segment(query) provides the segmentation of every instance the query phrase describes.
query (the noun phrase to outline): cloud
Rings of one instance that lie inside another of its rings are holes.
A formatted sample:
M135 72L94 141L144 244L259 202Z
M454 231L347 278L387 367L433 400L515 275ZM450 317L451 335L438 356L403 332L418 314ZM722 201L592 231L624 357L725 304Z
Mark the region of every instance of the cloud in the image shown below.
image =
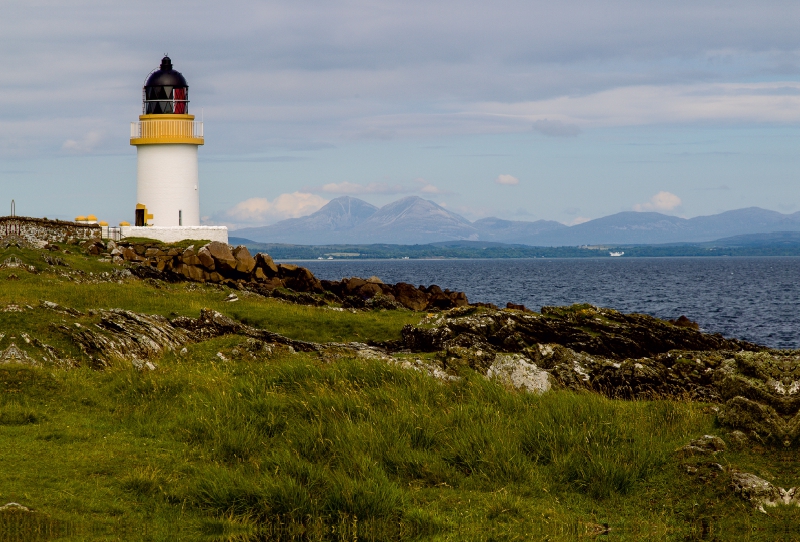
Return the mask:
M566 128L572 123L595 127L639 126L643 125L708 123L713 124L734 122L756 124L772 123L789 124L800 122L800 82L778 82L666 84L658 85L624 85L576 96L566 95L533 101L474 104L473 115L499 116L510 123L514 120L519 123L529 120L534 122L534 130L543 115L558 116L567 120L561 121L561 134L552 120L540 125L551 130L549 135L568 135Z
M640 212L649 211L669 211L681 206L682 202L680 198L674 194L665 191L661 191L652 197L649 202L634 205L633 207L634 211Z
M251 155L265 150L264 142L306 150L359 138L407 137L522 132L531 130L553 137L575 136L583 128L663 122L690 123L698 120L790 123L798 121L798 55L795 2L730 0L722 20L717 8L686 0L663 4L616 0L601 3L567 0L543 7L539 3L510 0L488 10L483 4L443 0L436 2L316 2L313 11L288 0L232 0L224 12L209 8L213 3L176 0L167 6L154 0L104 5L95 1L78 2L6 3L0 23L0 47L9 52L0 62L3 79L0 89L0 155L26 151L35 157L61 149L80 152L93 142L76 137L76 123L109 123L107 147L125 148L125 123L136 119L143 77L156 66L164 50L140 44L161 42L163 35L172 36L172 59L192 85L192 113L204 106L209 138L215 153ZM246 101L225 91L232 80L248 90ZM176 27L175 16L186 23Z
M428 194L442 194L446 193L446 192L439 188L431 184L425 184L420 190L421 193Z
M242 201L226 211L218 218L223 222L238 225L253 225L270 224L284 219L305 216L318 210L329 201L318 195L300 192L282 194L271 201L266 198L255 197Z
M519 179L511 175L505 174L500 174L495 180L495 184L508 185L519 185Z
M318 187L306 188L305 191L311 192L342 195L368 195L372 194L393 195L418 193L429 194L446 194L448 192L437 187L428 181L422 178L418 178L410 182L394 184L383 182L373 182L365 184L353 183L348 181L337 183L329 183Z
M104 139L104 134L100 131L90 131L81 140L67 139L63 144L61 149L78 153L88 153L95 149Z
M590 218L579 216L570 221L567 225L572 226L580 224L587 222L591 220Z
M538 120L533 123L533 129L541 134L552 137L577 137L581 132L580 127L574 124L570 124L557 120L542 119L544 120Z
M420 193L427 194L452 194L449 191L441 189L425 179L421 177L413 180L417 184L417 188Z

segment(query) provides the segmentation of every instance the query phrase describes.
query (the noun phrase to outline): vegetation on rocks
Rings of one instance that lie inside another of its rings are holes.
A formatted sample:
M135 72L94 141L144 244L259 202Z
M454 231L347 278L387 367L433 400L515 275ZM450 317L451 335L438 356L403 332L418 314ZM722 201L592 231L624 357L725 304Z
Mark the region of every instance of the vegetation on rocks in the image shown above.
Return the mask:
M729 537L746 531L752 539L772 540L800 516L795 496L800 477L796 456L797 352L772 352L751 344L701 333L687 326L595 307L545 308L540 312L464 305L442 309L430 304L439 291L415 288L427 300L423 313L395 304L377 280L352 281L354 291L374 292L357 303L345 296L350 280L320 291L296 291L284 285L262 291L258 279L195 280L158 266L158 252L137 263L110 253L119 247L59 244L41 250L11 245L0 256L0 442L0 537L13 540L89 538L137 540L388 539L476 540L542 537L565 540L609 532L620 539ZM250 254L228 248L233 269Z

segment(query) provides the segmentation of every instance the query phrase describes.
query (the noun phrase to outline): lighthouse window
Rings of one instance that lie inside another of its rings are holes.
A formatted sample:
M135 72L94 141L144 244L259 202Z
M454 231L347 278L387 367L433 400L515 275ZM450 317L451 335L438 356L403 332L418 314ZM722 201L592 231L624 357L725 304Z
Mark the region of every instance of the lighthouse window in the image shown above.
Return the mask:
M173 92L173 105L175 114L186 114L186 88L175 88Z
M182 210L179 210L179 226L182 226Z
M147 114L188 114L188 87L163 86L149 86L145 87L145 107L144 109Z

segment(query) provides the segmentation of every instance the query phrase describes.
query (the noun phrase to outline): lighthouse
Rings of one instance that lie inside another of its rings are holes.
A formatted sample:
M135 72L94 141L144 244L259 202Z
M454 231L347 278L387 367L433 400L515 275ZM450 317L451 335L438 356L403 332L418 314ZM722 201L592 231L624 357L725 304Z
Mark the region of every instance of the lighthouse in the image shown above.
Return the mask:
M198 164L198 147L204 144L203 123L196 121L194 115L189 114L189 86L183 75L174 69L170 57L164 56L159 67L147 76L142 91L142 112L138 122L132 122L130 144L137 148L137 197L134 227L122 222L122 234L126 236L146 237L171 242L187 239L207 239L227 242L227 227L200 226L200 212Z

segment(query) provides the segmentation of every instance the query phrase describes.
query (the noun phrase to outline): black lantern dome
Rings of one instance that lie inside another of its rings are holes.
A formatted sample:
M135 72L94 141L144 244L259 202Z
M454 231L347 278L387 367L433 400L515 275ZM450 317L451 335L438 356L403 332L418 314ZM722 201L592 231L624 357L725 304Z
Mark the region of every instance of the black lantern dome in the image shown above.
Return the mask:
M143 114L188 114L188 84L181 73L173 69L171 59L166 55L162 60L160 67L148 76L143 89Z

